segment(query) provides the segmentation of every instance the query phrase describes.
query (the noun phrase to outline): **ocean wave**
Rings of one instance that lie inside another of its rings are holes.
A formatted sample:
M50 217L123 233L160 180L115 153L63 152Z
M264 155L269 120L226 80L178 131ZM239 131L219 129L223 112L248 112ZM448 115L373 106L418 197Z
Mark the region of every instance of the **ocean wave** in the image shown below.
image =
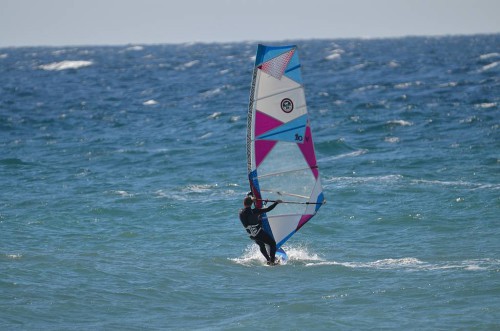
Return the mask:
M39 66L40 69L48 71L58 71L72 69L79 69L85 67L90 66L94 63L91 61L80 60L78 61L72 61L66 60L64 61L56 62Z

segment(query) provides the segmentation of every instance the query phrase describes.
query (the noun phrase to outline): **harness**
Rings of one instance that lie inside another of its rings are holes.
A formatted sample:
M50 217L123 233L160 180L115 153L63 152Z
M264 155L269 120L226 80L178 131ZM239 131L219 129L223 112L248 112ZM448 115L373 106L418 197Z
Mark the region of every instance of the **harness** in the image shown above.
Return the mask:
M250 224L246 226L245 227L246 230L250 237L255 237L259 234L262 229L261 225L258 223L256 224ZM254 210L250 208L249 209L250 213L245 215L247 219L247 220L251 220L253 217L257 217L257 218L261 217L257 214L257 215L254 214Z
M245 226L246 231L250 234L251 237L256 237L261 230L262 230L262 227L258 224L256 225L250 225L246 227Z

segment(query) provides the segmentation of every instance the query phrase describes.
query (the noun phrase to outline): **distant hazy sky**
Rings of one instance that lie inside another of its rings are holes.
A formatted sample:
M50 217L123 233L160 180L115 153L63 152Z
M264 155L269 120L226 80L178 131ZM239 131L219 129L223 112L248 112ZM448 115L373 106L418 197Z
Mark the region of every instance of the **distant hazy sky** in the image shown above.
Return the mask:
M78 0L0 0L0 47L10 46L49 45L59 46L64 45L139 44L227 41L275 41L289 39L371 37L388 37L414 35L437 35L491 33L500 33L500 0Z

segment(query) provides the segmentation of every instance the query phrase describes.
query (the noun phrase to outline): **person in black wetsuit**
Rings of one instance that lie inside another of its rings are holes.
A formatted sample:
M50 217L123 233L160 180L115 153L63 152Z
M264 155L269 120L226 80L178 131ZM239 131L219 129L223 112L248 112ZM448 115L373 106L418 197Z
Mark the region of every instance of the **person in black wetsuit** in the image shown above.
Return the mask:
M262 225L261 214L268 212L275 208L277 204L283 201L278 200L268 207L263 209L255 208L252 209L253 200L252 196L247 195L247 197L243 200L244 208L240 210L239 217L242 224L250 236L250 239L254 240L259 247L261 252L267 260L267 264L272 265L276 264L275 260L276 246L275 240L263 229ZM269 255L265 245L269 245L270 249Z

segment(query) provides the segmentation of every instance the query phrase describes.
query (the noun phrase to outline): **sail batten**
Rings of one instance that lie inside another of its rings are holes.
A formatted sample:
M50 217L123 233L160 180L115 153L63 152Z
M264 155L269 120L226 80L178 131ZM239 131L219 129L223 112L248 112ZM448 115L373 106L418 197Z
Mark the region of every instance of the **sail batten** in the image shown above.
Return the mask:
M251 87L247 127L247 158L248 176L251 189L257 199L256 206L261 208L263 201L285 200L284 203L263 217L264 228L276 241L279 248L299 229L314 216L324 202L324 198L315 153L301 73L301 66L296 46L272 46L258 45Z

